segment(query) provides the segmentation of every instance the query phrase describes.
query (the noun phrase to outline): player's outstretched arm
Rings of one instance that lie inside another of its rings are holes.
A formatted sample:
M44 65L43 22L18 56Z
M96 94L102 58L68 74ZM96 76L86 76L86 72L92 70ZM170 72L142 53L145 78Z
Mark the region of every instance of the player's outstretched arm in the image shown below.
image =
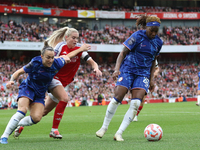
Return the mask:
M70 58L71 58L75 56L79 53L85 51L87 51L92 48L91 47L89 44L83 44L80 48L71 52L66 55L67 56Z
M22 68L20 69L19 69L15 72L14 73L11 77L10 81L6 84L7 89L10 89L14 83L15 81L16 80L17 80L20 75L25 73L24 69Z
M85 51L87 51L92 47L88 44L83 44L80 48L71 52L66 55L61 55L60 57L64 58L66 63L69 63L70 62L70 58L74 57L75 56L79 53Z
M97 63L96 63L92 58L88 60L87 63L92 66L93 70L95 73L97 77L101 77L102 75L102 73L99 69L99 67Z

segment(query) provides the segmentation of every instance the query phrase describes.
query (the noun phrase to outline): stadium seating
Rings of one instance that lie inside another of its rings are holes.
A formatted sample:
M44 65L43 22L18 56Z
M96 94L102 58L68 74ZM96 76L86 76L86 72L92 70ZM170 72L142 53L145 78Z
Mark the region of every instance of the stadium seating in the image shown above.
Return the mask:
M37 42L42 42L46 39L51 35L53 31L59 29L56 25L44 24L29 23L25 22L22 24L17 24L14 20L10 20L8 23L4 23L0 21L0 30L2 33L1 37L0 37L2 42L5 41L10 41ZM106 44L122 44L131 34L137 30L135 26L130 27L126 27L122 25L120 26L116 26L112 27L108 25L104 25L106 26L102 29L97 30L87 29L79 30L79 36L80 34L79 43L83 43ZM200 27L164 27L162 31L163 32L159 32L159 36L163 41L165 46L166 45L199 45L200 43L200 37L199 35Z

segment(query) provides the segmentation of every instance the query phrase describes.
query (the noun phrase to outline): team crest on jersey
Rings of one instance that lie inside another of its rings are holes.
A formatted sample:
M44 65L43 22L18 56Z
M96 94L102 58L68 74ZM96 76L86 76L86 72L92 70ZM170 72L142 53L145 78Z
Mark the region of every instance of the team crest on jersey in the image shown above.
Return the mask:
M132 37L131 37L128 42L129 45L132 45L135 41L136 40Z
M123 77L120 77L118 80L118 82L121 82L123 79Z

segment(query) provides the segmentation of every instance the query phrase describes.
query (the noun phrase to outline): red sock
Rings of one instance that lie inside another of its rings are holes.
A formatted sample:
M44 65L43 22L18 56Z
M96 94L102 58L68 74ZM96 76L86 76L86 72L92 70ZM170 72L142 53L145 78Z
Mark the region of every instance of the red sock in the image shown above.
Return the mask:
M139 108L138 108L136 116L138 116L138 115L142 109L143 107L144 106L139 106Z
M67 102L61 101L60 100L56 107L54 114L53 124L52 128L58 129L58 127L62 118L63 114L67 104Z

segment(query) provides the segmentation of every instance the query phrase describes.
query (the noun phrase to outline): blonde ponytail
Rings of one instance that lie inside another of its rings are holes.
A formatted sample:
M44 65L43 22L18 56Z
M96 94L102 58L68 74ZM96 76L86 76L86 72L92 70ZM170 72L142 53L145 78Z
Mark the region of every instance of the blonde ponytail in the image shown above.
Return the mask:
M60 29L53 32L53 34L45 41L48 41L48 45L54 48L58 43L62 41L66 33L69 29L69 27L64 27Z
M55 47L59 42L64 41L65 41L65 37L67 36L68 37L73 33L71 32L75 32L79 33L78 32L75 28L64 27L60 29L53 32L53 34L45 41L48 41L49 46L53 47L54 49Z

